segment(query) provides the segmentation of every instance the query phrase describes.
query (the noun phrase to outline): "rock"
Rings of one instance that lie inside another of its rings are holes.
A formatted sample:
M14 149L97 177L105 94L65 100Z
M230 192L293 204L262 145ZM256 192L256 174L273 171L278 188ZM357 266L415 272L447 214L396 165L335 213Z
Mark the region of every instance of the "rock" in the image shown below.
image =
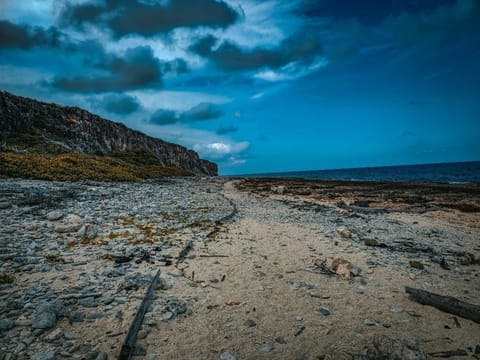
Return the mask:
M264 353L268 353L273 351L273 347L270 345L266 345L264 346L259 349L259 351Z
M400 313L404 311L404 309L402 307L398 306L390 306L389 309L391 312L396 313Z
M426 360L427 356L423 348L416 341L409 339L405 340L392 338L382 335L380 336L375 336L372 345L368 347L368 358L373 359L409 360Z
M318 310L322 315L327 316L331 314L330 310L328 308L324 307L323 307Z
M364 325L369 326L373 326L377 325L377 322L375 320L367 319L363 321Z
M53 342L59 340L63 335L63 330L59 328L55 329L46 336L45 339L48 342Z
M51 351L47 351L49 352L42 352L35 354L33 359L36 360L55 360L55 352Z
M299 315L297 315L295 319L297 320L295 321L302 321L303 320L303 316Z
M52 221L56 221L60 219L64 216L64 213L60 211L56 210L55 210L48 213L47 212L46 218L47 220Z
M0 331L7 331L11 329L15 326L15 323L13 321L5 319L6 320L0 320Z
M84 298L78 299L78 304L85 307L97 307L98 305L96 302L94 297L86 297L88 298Z
M360 275L362 271L362 269L358 266L353 266L350 271L351 275L355 277L361 276Z
M275 340L276 343L281 344L285 344L287 343L285 339L282 337L277 337Z
M414 260L413 260L409 261L409 263L410 267L415 268L419 270L424 270L424 266L421 262Z
M106 360L108 359L108 355L104 352L101 352L96 356L95 360Z
M363 240L365 245L368 246L374 247L379 246L379 244L377 240L372 238L364 238Z
M9 202L0 202L0 210L4 209L8 209L12 207L12 204Z
M363 286L358 286L356 292L359 294L364 294L365 292L365 287Z
M337 258L332 261L332 270L338 275L343 278L349 278L350 276L350 271L352 268L352 264L348 261L344 259L340 258Z
M55 231L59 233L69 233L78 231L82 226L82 219L77 215L73 214L69 214L63 219L62 223L56 225L55 227Z
M480 355L480 344L477 344L475 348L474 352L476 355Z
M350 238L352 235L351 231L346 228L345 226L342 226L338 228L337 227L336 234L345 239Z
M248 319L245 323L246 326L249 327L255 327L257 325L255 321L250 319Z
M227 351L224 352L220 355L219 360L236 360L236 357L229 352Z
M43 304L38 306L32 318L32 328L37 329L46 329L51 328L56 325L57 319L57 315L55 310L55 306L52 304Z
M97 236L98 232L98 228L95 225L91 224L83 224L76 234L76 237L81 240L89 240L93 239Z

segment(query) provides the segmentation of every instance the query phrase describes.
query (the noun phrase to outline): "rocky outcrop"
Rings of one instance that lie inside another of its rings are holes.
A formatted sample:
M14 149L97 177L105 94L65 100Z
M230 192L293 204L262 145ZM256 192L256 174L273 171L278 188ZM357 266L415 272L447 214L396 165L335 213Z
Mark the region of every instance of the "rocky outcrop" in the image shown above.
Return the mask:
M157 139L131 129L122 124L107 120L77 107L67 107L37 101L32 99L16 96L7 92L0 92L0 139L4 144L13 145L20 149L36 149L40 152L55 153L70 152L92 154L107 154L113 152L134 149L146 149L154 154L163 166L176 167L200 175L217 175L217 165L211 162L199 158L197 153L182 146Z

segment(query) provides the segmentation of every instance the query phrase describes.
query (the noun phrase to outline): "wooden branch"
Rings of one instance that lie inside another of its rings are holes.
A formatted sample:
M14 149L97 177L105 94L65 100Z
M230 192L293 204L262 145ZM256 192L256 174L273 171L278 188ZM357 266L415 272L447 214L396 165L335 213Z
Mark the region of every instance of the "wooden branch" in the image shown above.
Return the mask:
M414 301L424 305L430 305L440 310L475 322L480 324L480 306L464 302L453 297L449 297L436 294L424 290L412 288L407 286L404 290L410 294L409 298Z
M138 332L143 322L144 316L147 311L152 299L153 293L156 287L160 273L159 269L156 274L153 278L136 314L128 333L122 346L121 351L119 355L118 360L129 360L132 358L135 347Z

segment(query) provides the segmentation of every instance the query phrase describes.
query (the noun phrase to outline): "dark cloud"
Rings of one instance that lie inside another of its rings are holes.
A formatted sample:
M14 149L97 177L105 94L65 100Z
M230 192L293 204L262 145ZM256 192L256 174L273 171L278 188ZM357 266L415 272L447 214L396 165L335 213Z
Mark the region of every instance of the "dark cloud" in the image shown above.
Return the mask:
M218 118L222 116L223 112L214 105L215 104L203 102L195 106L181 114L181 118L184 120L190 120L197 121L208 120Z
M155 57L151 48L147 46L141 46L134 48L129 48L123 57L113 56L115 55L104 54L105 59L96 63L96 67L105 71L107 75L90 76L58 77L53 81L52 86L68 91L89 92L96 92L119 91L142 88L161 85L162 75L162 63Z
M63 35L59 30L54 27L51 27L47 29L40 27L33 27L26 25L18 25L6 20L0 20L0 48L16 48L28 50L34 47L46 47L57 48L61 43L61 39Z
M298 35L283 40L277 47L271 48L257 48L250 50L245 50L230 42L226 41L216 48L214 47L218 40L211 36L206 37L201 39L191 46L190 50L195 53L208 59L224 70L235 71L252 70L267 67L273 69L277 69L293 62L297 62L301 65L308 65L312 63L318 55L322 53L322 47L320 43L314 36Z
M176 123L179 120L175 111L169 110L160 109L151 115L150 122L159 125L167 125Z
M108 111L114 113L122 115L132 113L136 111L140 108L140 104L136 97L131 96L124 94L114 94L108 95L103 97L102 102L103 107Z
M238 128L232 125L228 125L230 126L221 127L216 130L216 134L221 135L223 135L236 132L238 131Z
M116 38L131 34L136 34L148 37L161 33L167 33L176 28L181 27L194 28L202 26L214 28L225 28L239 20L239 14L225 2L220 0L180 0L158 1L122 0L105 0L101 2L89 2L81 4L73 4L66 2L59 19L62 25L84 26L85 24L98 25L110 29Z
M189 72L188 66L185 60L178 58L171 61L165 62L162 65L162 73L165 74L170 74L174 75L183 74Z

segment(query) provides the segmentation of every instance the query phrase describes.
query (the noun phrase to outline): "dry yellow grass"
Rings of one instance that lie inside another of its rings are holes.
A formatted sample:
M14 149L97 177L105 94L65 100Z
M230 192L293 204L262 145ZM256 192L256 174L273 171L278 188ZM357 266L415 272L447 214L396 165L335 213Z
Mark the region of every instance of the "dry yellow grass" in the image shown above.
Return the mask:
M70 153L58 155L20 154L15 153L5 152L0 154L0 177L13 177L48 180L65 181L90 180L109 181L138 181L143 179L156 178L168 176L187 176L192 174L184 170L171 167L165 167L150 161L146 164L140 157L136 163L134 156L129 156L122 159L109 156L95 156L83 154Z

